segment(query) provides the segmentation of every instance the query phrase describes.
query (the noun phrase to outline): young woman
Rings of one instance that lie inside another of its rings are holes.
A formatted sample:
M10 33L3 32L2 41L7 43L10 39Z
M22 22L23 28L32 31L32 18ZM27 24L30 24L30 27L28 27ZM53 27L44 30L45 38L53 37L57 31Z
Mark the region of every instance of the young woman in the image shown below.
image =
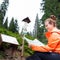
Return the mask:
M45 21L45 28L47 29L46 36L46 37L48 41L47 45L43 46L38 46L30 45L30 48L36 52L32 55L26 58L26 60L60 60L60 31L56 26L56 17L53 15L52 15L47 19Z

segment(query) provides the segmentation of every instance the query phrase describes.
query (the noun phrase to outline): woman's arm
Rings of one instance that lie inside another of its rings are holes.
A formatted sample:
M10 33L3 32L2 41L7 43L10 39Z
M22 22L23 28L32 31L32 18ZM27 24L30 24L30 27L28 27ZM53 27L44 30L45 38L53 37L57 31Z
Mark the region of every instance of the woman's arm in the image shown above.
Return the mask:
M35 51L46 52L52 51L56 49L56 47L58 44L59 42L60 44L60 35L57 33L51 33L53 34L49 37L48 44L44 46L38 46L30 45L31 49Z

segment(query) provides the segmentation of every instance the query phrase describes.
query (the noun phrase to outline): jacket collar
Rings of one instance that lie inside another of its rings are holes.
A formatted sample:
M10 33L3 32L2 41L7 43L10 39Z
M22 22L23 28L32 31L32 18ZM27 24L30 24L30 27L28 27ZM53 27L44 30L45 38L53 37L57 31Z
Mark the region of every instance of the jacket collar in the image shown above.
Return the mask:
M49 38L52 33L55 32L60 34L60 30L56 28L55 28L50 32L46 32L45 34L46 38Z

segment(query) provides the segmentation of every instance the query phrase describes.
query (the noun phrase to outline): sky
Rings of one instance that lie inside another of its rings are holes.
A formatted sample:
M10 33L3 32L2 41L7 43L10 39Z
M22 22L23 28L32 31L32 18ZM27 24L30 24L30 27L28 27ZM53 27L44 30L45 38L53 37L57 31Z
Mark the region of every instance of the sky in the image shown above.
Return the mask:
M6 19L7 16L10 23L12 17L13 17L18 20L19 32L21 31L22 27L24 24L24 22L22 22L23 19L27 17L30 17L28 18L32 21L28 24L27 31L32 31L33 30L36 17L37 12L40 20L40 18L41 18L44 13L41 11L39 10L43 7L40 6L40 3L42 3L42 0L9 0L9 5L6 15L4 19Z

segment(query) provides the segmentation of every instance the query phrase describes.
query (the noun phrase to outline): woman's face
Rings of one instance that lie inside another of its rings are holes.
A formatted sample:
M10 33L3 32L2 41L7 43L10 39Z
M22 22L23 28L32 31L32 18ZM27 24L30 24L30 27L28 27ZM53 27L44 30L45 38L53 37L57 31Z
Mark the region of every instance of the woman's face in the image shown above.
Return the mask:
M47 31L51 32L52 31L54 27L53 24L49 24L49 21L46 21L45 23L45 27L47 30Z

